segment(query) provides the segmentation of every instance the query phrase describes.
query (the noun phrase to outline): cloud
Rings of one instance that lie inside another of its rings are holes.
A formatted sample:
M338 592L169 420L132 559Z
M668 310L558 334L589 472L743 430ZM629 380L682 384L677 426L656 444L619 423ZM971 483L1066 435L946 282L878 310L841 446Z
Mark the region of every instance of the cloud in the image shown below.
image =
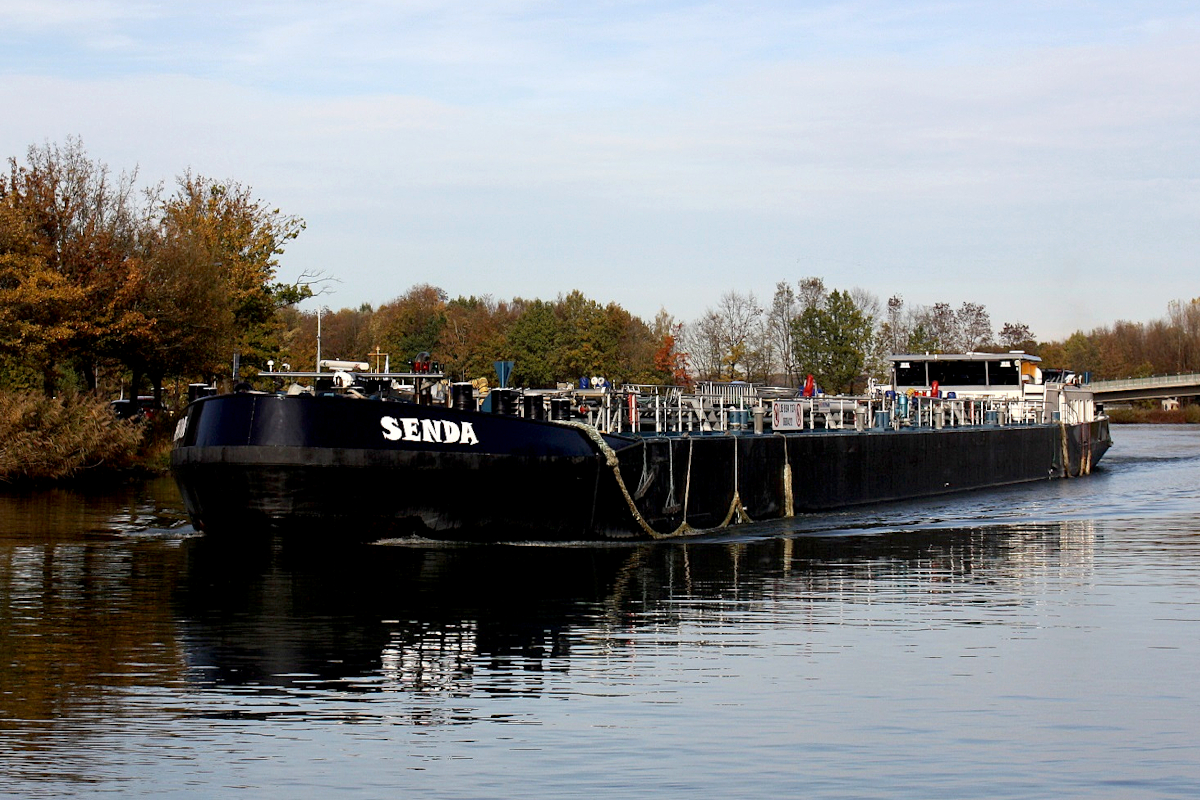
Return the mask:
M0 5L0 26L11 32L68 31L85 30L100 25L115 27L130 21L156 15L154 4L108 0L4 0Z

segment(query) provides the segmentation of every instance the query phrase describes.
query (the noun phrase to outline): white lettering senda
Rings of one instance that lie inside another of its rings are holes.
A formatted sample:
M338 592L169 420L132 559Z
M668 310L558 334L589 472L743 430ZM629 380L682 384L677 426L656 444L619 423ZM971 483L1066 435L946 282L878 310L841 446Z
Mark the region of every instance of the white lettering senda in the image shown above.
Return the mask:
M472 424L468 422L457 423L449 420L441 420L406 418L397 418L385 416L380 419L383 438L389 441L403 440L407 441L432 443L476 445L479 441Z

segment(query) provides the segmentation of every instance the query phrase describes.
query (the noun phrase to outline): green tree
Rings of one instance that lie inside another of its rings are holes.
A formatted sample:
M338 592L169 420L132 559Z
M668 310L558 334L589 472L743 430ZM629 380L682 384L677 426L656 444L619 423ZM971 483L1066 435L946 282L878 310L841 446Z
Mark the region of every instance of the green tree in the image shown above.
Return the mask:
M613 382L623 380L625 376L617 374L618 355L617 349L620 333L610 320L602 306L575 290L564 297L560 296L555 305L555 315L558 322L555 334L555 346L550 361L552 376L555 380L576 381L580 377L603 375Z
M1078 373L1095 371L1099 365L1099 350L1094 339L1081 331L1077 331L1066 340L1063 347L1063 353L1066 360L1066 366Z
M420 284L412 287L403 295L381 307L376 313L382 340L381 345L390 355L393 368L398 368L422 352L436 354L446 323L446 293L439 288L428 284Z
M515 363L512 379L514 384L532 387L552 387L556 381L555 364L555 351L558 344L560 321L553 304L538 299L522 304L524 308L509 330L507 345L507 354Z
M871 320L860 310L849 293L836 290L828 294L821 305L808 307L795 321L793 328L797 358L802 371L810 372L827 392L842 393L850 391L855 380L862 375L872 332Z
M938 339L923 322L917 322L908 332L904 345L903 352L915 354L922 353L936 353L941 352L940 344Z

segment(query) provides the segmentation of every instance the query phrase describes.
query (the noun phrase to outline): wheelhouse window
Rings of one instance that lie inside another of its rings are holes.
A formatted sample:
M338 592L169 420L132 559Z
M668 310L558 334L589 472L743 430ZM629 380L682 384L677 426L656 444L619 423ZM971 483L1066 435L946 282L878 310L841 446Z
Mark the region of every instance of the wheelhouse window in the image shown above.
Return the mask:
M926 386L926 381L925 362L915 362L901 361L896 363L896 386Z
M930 362L929 367L929 377L931 382L936 381L943 386L985 386L988 382L988 372L986 362L982 361L950 361L946 362Z
M1020 385L1020 362L1016 360L1003 360L989 365L989 381L991 385L998 385L1013 386Z

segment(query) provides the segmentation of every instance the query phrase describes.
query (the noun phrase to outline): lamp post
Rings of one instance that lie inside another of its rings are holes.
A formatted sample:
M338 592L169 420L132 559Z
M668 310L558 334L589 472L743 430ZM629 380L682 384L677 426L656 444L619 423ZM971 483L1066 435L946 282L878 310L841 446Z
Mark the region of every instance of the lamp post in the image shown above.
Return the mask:
M324 306L317 309L317 328L316 351L316 371L321 372L321 323L323 314L328 312L328 308Z

